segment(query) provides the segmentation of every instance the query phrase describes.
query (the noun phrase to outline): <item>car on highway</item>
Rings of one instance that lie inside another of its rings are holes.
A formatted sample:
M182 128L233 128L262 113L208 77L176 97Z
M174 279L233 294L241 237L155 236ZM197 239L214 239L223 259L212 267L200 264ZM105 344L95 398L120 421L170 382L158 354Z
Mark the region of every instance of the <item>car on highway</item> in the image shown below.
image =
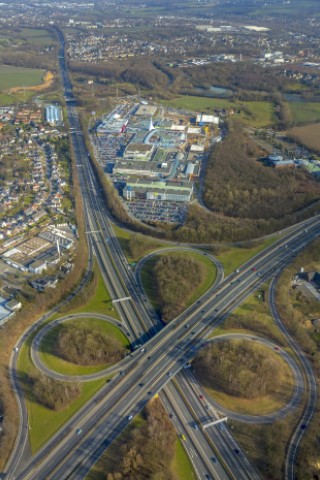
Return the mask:
M256 272L255 271L257 270L256 267L252 267L252 271Z
M235 454L239 455L237 454L241 453L239 451L239 449L235 448L234 450Z
M80 428L79 428L76 430L76 434L79 435L83 434L82 433L82 429Z
M181 440L186 441L186 436L183 434L181 434L181 438L180 436Z
M205 399L204 398L204 397L201 393L199 396L200 401L201 400Z
M170 370L167 374L168 378L169 377L173 374L172 373Z
M127 416L127 420L130 421L133 417L133 415L131 414Z
M217 459L215 457L211 457L212 462L215 463L217 462Z
M194 422L193 427L194 429L198 431L199 429L199 427L196 422L195 424Z

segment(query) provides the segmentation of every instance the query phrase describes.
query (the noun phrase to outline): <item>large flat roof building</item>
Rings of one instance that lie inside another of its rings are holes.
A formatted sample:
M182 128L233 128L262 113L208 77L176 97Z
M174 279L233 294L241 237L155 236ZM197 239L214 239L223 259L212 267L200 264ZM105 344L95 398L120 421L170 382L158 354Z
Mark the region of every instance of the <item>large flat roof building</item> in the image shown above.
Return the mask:
M140 105L138 109L135 113L136 116L152 116L156 113L157 109L157 107L152 105Z
M198 114L196 118L196 121L199 126L204 125L212 124L217 125L219 125L219 117L217 116L205 114Z
M130 179L127 183L123 191L123 195L126 200L131 200L136 197L151 200L167 201L188 202L191 200L193 189L193 183L188 181L177 182L169 181L165 182L137 179Z
M45 115L46 121L52 125L54 125L58 124L62 122L62 115L61 108L58 106L52 105L48 105L45 110Z
M134 159L145 160L145 161L149 160L154 149L154 145L145 144L141 143L137 143L131 142L126 148L124 154L124 158L130 158Z
M124 160L117 162L113 169L113 174L118 175L135 175L155 177L160 177L167 176L170 171L170 166L165 163L160 164L156 162L151 162L136 160Z

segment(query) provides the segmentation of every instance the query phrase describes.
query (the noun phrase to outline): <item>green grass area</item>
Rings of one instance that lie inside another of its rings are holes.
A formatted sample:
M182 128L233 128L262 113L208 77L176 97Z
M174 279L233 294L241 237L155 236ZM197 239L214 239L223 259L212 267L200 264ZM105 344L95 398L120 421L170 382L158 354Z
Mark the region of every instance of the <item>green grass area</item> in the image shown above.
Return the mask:
M53 37L52 37L48 31L43 29L34 29L24 28L19 32L19 36L28 42L33 43L39 46L44 46L51 45L57 40Z
M289 102L287 104L291 114L293 121L297 123L310 123L320 121L320 103L302 102Z
M132 234L128 231L121 228L114 224L112 224L112 228L115 235L118 239L119 242L129 263L136 261L136 259L131 256L128 246L128 244Z
M28 411L29 427L29 436L31 448L33 454L84 404L106 383L106 379L94 381L83 384L81 396L75 400L66 408L59 411L55 411L38 404L33 397L31 386L26 383L26 379L36 371L31 361L29 354L31 340L30 337L21 350L19 356L18 366L20 377L24 383L23 388L25 393Z
M136 263L142 258L149 253L158 249L169 246L167 244L162 242L156 239L139 234L140 251L138 255L133 256L130 249L129 244L131 238L135 234L121 228L114 224L113 223L112 227L115 234L118 239L120 244L129 263Z
M196 96L181 96L168 101L163 101L162 103L168 106L179 109L184 109L191 112L212 112L216 109L228 109L233 108L236 112L240 109L240 114L234 117L241 119L245 125L256 127L268 126L276 121L273 104L271 102L263 101L255 101L241 102L224 99L220 99Z
M188 258L191 258L202 264L205 268L205 277L202 283L198 285L198 287L194 293L186 299L185 309L186 308L191 305L208 290L215 280L217 273L215 265L206 257L195 252L171 251L173 252L166 252L150 259L146 261L141 270L141 279L144 290L155 310L160 310L160 305L157 297L157 293L154 287L153 274L153 268L157 260L161 256L184 256Z
M304 16L312 15L313 16L317 16L318 9L318 5L317 0L303 0L297 1L291 1L291 2L287 4L279 3L265 3L263 8L254 8L254 3L247 7L249 11L248 12L253 18L257 18L257 16L261 16L265 17L269 15L284 15L287 20L292 16L301 18L302 11L304 12Z
M140 272L141 277L141 281L143 286L144 291L152 305L155 310L158 311L160 310L160 305L153 283L153 269L157 260L157 257L153 257L145 262L143 267Z
M171 468L175 478L182 480L196 480L196 476L191 462L178 436L176 440L175 451L175 455L171 465Z
M166 160L168 153L165 149L163 149L159 148L155 156L154 161L157 162L164 162Z
M231 316L226 319L224 323L213 331L209 338L213 338L222 334L231 333L246 333L249 335L257 335L276 342L286 348L287 343L282 333L274 321L269 309L268 296L269 283L265 283L254 293L250 296L238 307L232 312Z
M271 102L261 101L252 101L248 102L239 102L239 107L241 111L242 107L244 110L240 112L240 117L246 125L254 127L261 127L270 125L275 123L277 119L274 112L274 107Z
M48 332L41 343L40 359L47 367L59 373L69 375L84 375L98 372L108 367L108 364L102 364L94 366L88 366L78 365L67 361L59 357L55 353L55 347L59 333L62 329L62 325L58 325ZM90 326L93 328L97 329L103 333L120 341L125 347L129 348L129 341L119 328L109 323L99 319L90 318L86 319L82 317L77 320L71 320L67 323L77 326Z
M30 91L26 90L25 92L20 91L11 95L12 94L0 94L0 104L3 106L15 105L16 104L29 101L35 94L35 92Z
M195 96L189 96L183 95L170 100L161 101L162 104L178 109L183 109L192 112L201 112L199 111L208 112L212 112L216 109L231 108L237 108L237 104L231 100L205 97Z
M7 90L11 88L18 87L25 87L37 85L41 85L45 72L44 70L27 68L11 66L12 65L1 65L0 90Z
M269 238L260 243L256 246L248 248L238 247L233 247L222 253L217 255L217 257L224 267L225 277L231 273L236 269L240 267L254 256L272 244L279 239L279 236L274 236L276 237Z
M306 85L305 87L302 83L296 82L289 82L285 85L285 89L288 91L284 93L289 93L296 92L298 93L306 90Z
M95 265L94 270L95 274L97 277L97 284L93 295L88 302L83 305L78 306L74 307L70 303L70 309L68 309L68 313L84 313L88 312L97 313L108 315L116 319L119 319L119 316L116 310L113 306L111 298L107 289L105 285L101 274L99 269L97 265ZM75 301L78 301L76 296ZM78 294L81 295L81 292ZM61 314L58 315L61 316Z
M16 104L20 102L20 100L15 96L3 94L1 95L0 96L0 104L3 106L8 106Z
M271 395L260 397L253 399L247 399L239 397L234 397L212 388L205 388L206 391L213 399L226 408L232 411L244 414L257 415L265 415L276 411L284 406L289 401L292 394L292 388L288 388L287 395L283 395L282 400L277 399ZM284 381L288 382L288 377L283 376ZM287 368L288 375L292 375L291 373Z

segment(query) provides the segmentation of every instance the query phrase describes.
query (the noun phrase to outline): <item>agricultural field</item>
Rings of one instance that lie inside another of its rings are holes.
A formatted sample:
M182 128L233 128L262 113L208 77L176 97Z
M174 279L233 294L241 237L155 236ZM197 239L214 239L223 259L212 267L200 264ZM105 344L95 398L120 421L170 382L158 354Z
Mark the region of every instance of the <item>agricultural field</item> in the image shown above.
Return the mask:
M0 91L8 90L12 88L19 87L26 87L39 85L42 83L45 72L44 70L27 68L10 66L11 65L1 65L0 87Z
M290 102L287 104L292 117L292 121L298 123L310 123L320 121L320 103L302 102Z
M312 124L300 127L294 127L288 131L289 136L292 136L307 147L313 150L316 150L320 152L320 123L315 123L317 124ZM320 115L320 109L319 112Z
M19 33L19 37L29 43L32 43L37 45L38 46L48 46L53 44L55 40L50 34L47 30L39 29L33 29L23 28Z

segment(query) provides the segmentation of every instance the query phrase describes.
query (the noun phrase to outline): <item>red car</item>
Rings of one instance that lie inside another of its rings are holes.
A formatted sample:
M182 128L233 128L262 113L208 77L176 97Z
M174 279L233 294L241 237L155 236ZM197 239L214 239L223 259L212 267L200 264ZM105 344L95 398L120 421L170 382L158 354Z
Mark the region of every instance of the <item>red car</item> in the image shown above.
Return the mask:
M203 395L199 395L199 399L203 400L204 399Z
M254 267L252 267L252 271L256 271L257 269Z

